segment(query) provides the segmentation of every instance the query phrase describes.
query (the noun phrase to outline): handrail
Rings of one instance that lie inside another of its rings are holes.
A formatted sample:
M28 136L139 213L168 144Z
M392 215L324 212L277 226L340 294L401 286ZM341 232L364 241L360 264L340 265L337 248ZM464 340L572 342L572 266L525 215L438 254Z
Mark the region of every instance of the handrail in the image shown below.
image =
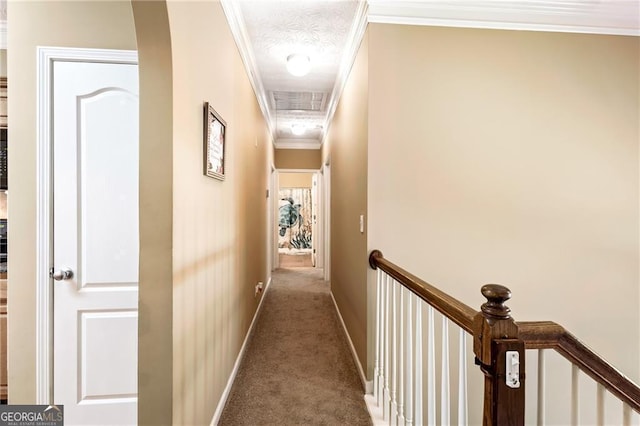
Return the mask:
M405 270L385 259L379 250L373 250L369 257L369 263L372 269L380 268L409 290L431 305L444 315L448 317L455 323L470 334L473 334L473 321L478 311L450 296Z
M380 250L373 250L369 257L369 264L374 270L379 268L466 331L474 336L474 351L476 355L476 361L488 378L485 382L485 424L494 424L502 422L496 420L502 413L500 406L509 399L502 401L490 400L496 395L503 395L500 381L491 382L505 373L496 369L500 365L495 363L493 344L504 345L514 341L519 342L521 349L553 349L636 412L640 413L640 387L585 345L560 325L552 321L515 322L504 302L510 298L511 292L505 287L497 285L487 285L481 289L488 302L483 305L480 312L459 301L384 258ZM517 423L524 422L522 417ZM486 405L489 397L490 403Z
M526 349L554 349L568 360L579 367L583 372L602 385L610 392L640 414L640 387L626 377L610 364L585 345L560 325L550 321L539 321L537 322L517 322L520 339L524 341Z

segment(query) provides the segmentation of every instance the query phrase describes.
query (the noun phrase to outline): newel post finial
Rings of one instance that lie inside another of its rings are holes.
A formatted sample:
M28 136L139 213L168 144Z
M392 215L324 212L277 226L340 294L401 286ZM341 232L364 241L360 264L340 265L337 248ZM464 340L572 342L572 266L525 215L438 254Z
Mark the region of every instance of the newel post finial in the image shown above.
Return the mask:
M488 301L481 306L482 312L487 319L505 320L511 318L511 310L504 303L511 298L511 292L507 287L496 284L486 284L481 289L481 293Z

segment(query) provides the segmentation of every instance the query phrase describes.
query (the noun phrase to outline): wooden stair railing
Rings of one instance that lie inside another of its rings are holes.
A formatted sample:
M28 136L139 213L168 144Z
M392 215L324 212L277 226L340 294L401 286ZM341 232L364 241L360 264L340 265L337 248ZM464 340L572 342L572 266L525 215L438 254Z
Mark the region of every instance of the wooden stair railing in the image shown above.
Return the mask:
M524 425L525 420L525 349L551 349L556 351L624 403L624 424L630 424L630 409L640 414L640 388L555 322L517 322L511 317L510 310L504 304L511 296L510 290L502 285L490 284L482 287L481 292L488 301L477 311L387 260L379 250L370 252L369 263L372 269L378 269L432 307L473 337L475 360L485 376L483 422L484 426L501 425ZM376 346L384 343L383 347L376 350L374 375L378 375L378 353L388 365L393 353L393 370L380 372L381 375L402 376L395 365L396 359L403 359L389 349L390 339L385 333L392 332L394 345L397 333L401 337L409 334L396 324L398 314L389 309L389 293L396 300L396 292L385 293L383 280L378 279L377 299L386 297L385 306L378 305L376 324ZM393 413L393 407L398 408L396 402L390 399L389 394L395 398L396 389L388 392L386 382L389 378L382 378L378 386L374 376L374 401L382 406L386 422ZM519 363L519 374L509 375L507 371L507 355L513 363ZM405 420L401 400L399 418ZM412 420L416 424L420 424L421 418ZM538 417L538 421L541 425L545 420ZM411 302L405 309L411 309ZM463 424L459 417L458 424Z
M599 356L574 336L557 323L549 321L540 321L536 322L518 322L519 334L527 349L553 349L606 389L636 412L640 413L640 388L605 360Z
M380 268L423 300L445 315L459 326L469 333L473 333L473 324L477 311L465 304L450 296L431 285L387 260L379 250L373 250L370 255L369 259L369 263L372 269Z

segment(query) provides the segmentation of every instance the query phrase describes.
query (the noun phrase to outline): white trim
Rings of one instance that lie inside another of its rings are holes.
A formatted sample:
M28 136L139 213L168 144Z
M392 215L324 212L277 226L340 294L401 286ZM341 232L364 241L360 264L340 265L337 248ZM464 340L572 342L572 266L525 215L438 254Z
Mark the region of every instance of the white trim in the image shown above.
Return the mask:
M331 297L339 319L344 331L348 341L354 361L356 365L365 394L371 394L373 390L373 381L367 381L362 365L359 359L355 348L351 339L348 331L333 294L333 292L330 292Z
M224 12L227 18L228 23L237 46L239 53L244 64L251 84L273 140L276 140L276 125L274 117L272 116L269 104L257 64L253 52L253 47L243 19L239 1L235 0L220 0Z
M277 174L278 173L305 173L312 174L320 171L320 169L312 169L314 168L306 169L291 169L283 168L281 169L276 169ZM275 189L279 189L279 185L278 187Z
M255 313L240 350L236 359L235 363L224 390L219 401L210 424L212 426L216 426L220 419L223 410L225 406L243 358L247 347L250 336L252 335L255 324L263 305L266 295L270 288L272 281L270 276L267 284Z
M52 143L51 109L53 82L53 64L57 61L71 61L137 64L137 51L65 48L38 46L37 51L37 130L37 159L36 168L37 198L36 237L37 256L36 261L36 390L36 404L46 404L53 403L53 335L52 330L53 308L52 304L53 296L51 281L48 275L53 254L52 247Z
M374 396L371 394L365 394L364 398L367 409L372 421L373 426L379 426L388 425L389 423L384 421L383 409L382 406L378 406Z
M623 0L591 3L587 2L582 4L572 0L533 0L525 2L520 1L470 0L423 0L419 1L369 0L369 22L378 23L474 28L580 33L640 36L640 20L637 0Z
M274 263L273 258L273 252L276 248L274 241L275 234L273 230L273 227L275 223L275 211L273 208L273 199L275 195L275 191L273 189L273 174L275 170L271 164L267 164L266 207L267 211L266 218L266 246L267 261L266 264L266 275L270 281Z
M359 0L353 24L349 34L343 55L341 59L340 66L328 105L327 114L323 128L323 136L320 145L324 142L328 134L338 104L355 60L367 26L368 2L363 0Z
M279 175L278 171L272 163L272 168L270 178L271 203L269 207L272 213L272 219L267 228L271 235L271 253L272 257L271 262L271 271L276 270L279 266L278 239L278 228L276 225L279 212L278 209Z
M421 17L401 17L378 15L370 15L369 22L375 23L447 27L487 29L510 30L519 30L549 32L574 33L616 35L639 36L640 32L636 30L629 30L623 29L560 25L553 25L526 23L519 23L470 20L444 19Z
M328 157L326 163L322 166L323 174L323 181L324 213L323 218L324 224L323 228L324 236L323 234L324 242L324 281L329 282L331 278L331 178L330 157Z
M320 149L321 145L321 141L314 139L277 139L274 144L275 149Z
M316 267L324 268L324 232L323 228L324 224L324 180L323 171L322 168L315 172L317 186L316 193L316 210L315 214L316 216L314 220L316 223L316 234L314 234L315 244L312 244L315 251L316 261Z

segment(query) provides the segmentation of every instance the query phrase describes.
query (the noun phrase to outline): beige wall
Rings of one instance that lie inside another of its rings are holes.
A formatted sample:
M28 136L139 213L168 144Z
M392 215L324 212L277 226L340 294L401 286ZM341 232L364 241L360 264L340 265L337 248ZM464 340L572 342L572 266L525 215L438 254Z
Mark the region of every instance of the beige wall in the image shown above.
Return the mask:
M8 3L8 13L12 21L8 28L8 64L10 133L9 144L9 179L12 195L8 213L11 224L9 231L8 299L9 299L8 347L9 397L12 404L33 403L35 399L35 332L36 194L36 85L36 46L51 46L135 49L136 45L132 12L130 2L69 2L65 1L23 2L16 1Z
M173 61L173 313L173 424L209 424L222 394L259 301L254 295L254 289L259 280L266 283L266 199L268 155L271 145L267 129L222 9L218 2L168 2ZM201 169L203 136L203 101L209 101L226 122L226 179L221 181L204 176Z
M278 169L320 169L321 165L321 150L287 149L276 149L274 155L275 167Z
M138 358L138 424L143 425L165 424L172 418L173 384L173 275L173 139L174 119L173 114L172 57L167 8L165 2L133 1L132 5L134 14L138 47L140 98L140 200L140 234Z
M279 184L280 188L311 188L313 180L313 173L279 173Z
M632 37L420 27L373 24L369 26L369 136L368 168L369 249L381 249L386 257L477 309L483 301L478 290L485 283L501 283L512 289L513 297L509 304L516 320L552 320L562 324L633 379L640 379L639 246L639 70L640 39Z
M366 368L367 326L367 235L359 232L359 216L367 214L367 147L368 131L367 127L368 109L368 40L366 34L347 82L324 145L325 155L331 159L331 288L362 365Z
M7 76L7 50L5 49L0 49L0 76L5 77Z

